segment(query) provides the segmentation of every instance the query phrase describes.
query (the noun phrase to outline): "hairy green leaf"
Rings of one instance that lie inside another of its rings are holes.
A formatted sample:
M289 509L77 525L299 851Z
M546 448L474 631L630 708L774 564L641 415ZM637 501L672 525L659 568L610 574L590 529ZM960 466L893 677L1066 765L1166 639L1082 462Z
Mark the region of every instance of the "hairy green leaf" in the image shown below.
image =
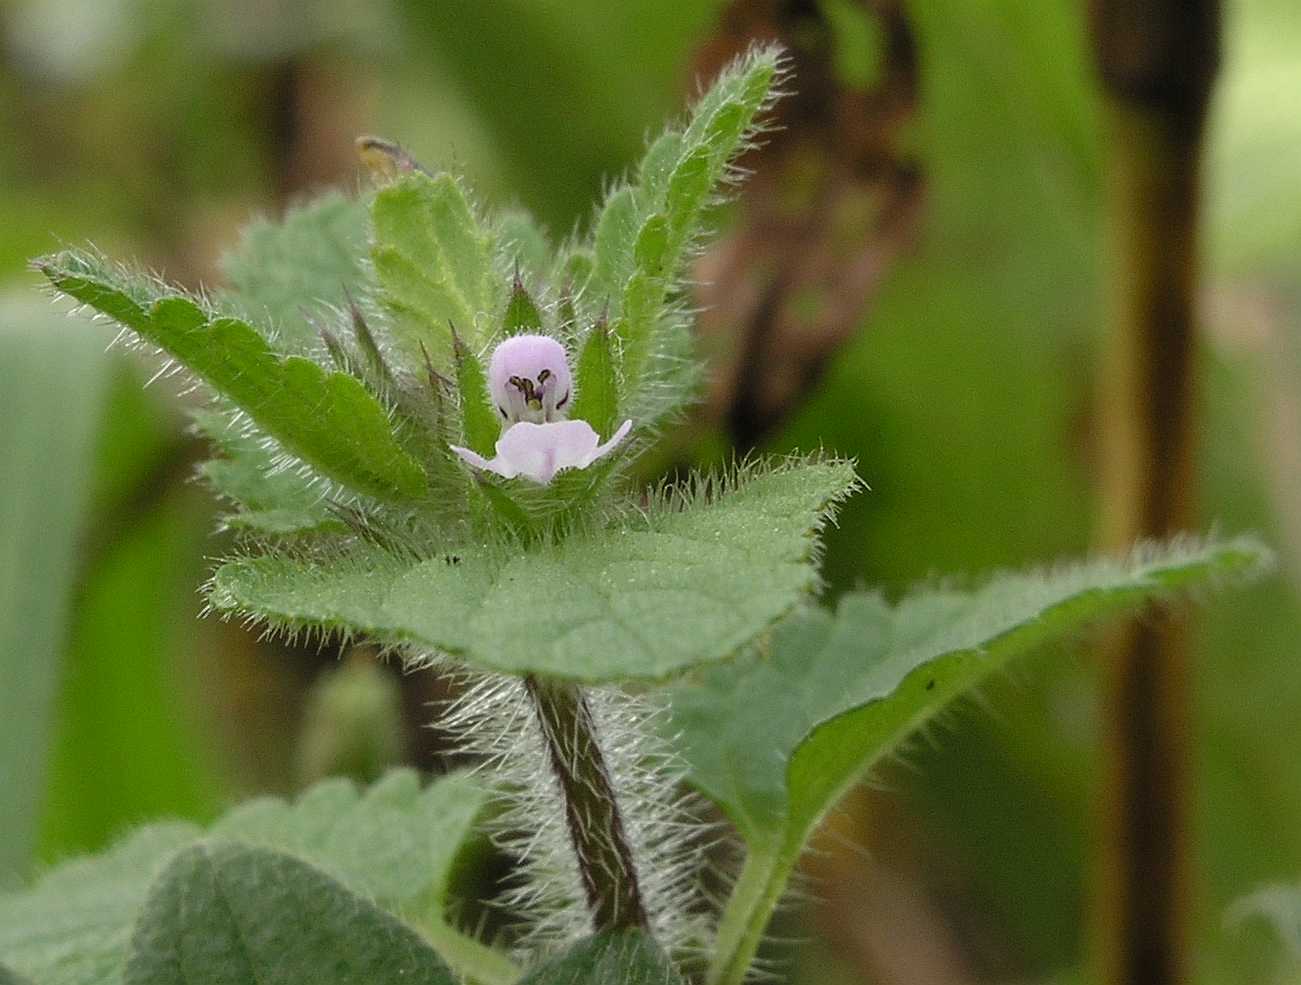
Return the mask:
M510 264L516 264L531 278L543 278L550 271L553 260L552 248L546 234L529 213L515 208L502 213L497 220L497 238L503 255Z
M676 130L669 130L657 138L648 148L638 168L638 185L643 199L655 202L663 201L669 176L682 156L684 135Z
M208 410L191 412L197 428L220 449L221 457L202 463L200 472L221 496L236 505L237 509L223 517L223 522L233 529L275 535L345 530L343 523L331 513L327 499L291 471L276 469L274 458L257 436L232 424L229 414Z
M602 296L598 300L603 301L618 295L633 268L633 248L641 222L635 188L624 186L614 191L604 204L593 233L593 251L594 263L590 288Z
M692 782L726 811L750 846L750 857L723 927L715 981L733 981L752 954L760 932L813 828L850 785L944 707L1017 655L1088 624L1211 580L1252 575L1268 563L1269 553L1252 540L1145 550L1127 562L1101 561L1043 573L1001 575L976 591L925 590L891 606L876 594L856 593L843 597L835 614L813 609L779 624L766 651L736 662L705 669L695 681L674 688L672 730L680 735Z
M402 981L454 985L456 978L415 931L311 865L281 852L230 842L203 842L191 846L173 858L154 885L137 923L125 977L126 985L298 985L309 982L325 985L358 985Z
M228 294L254 324L272 326L278 349L304 355L317 348L319 334L308 318L311 310L345 305L349 292L359 294L365 282L366 230L367 203L332 192L303 205L291 208L280 222L257 220L244 229L239 246L221 259L230 290Z
M505 286L494 268L492 238L479 224L457 180L447 173L432 177L416 171L401 177L376 193L372 208L372 256L380 288L380 299L393 316L396 341L403 347L413 368L423 367L422 345L441 371L452 365L452 348L447 325L452 322L471 348L477 351L490 339L495 327L489 321L501 312Z
M165 823L141 828L104 855L72 861L54 869L29 891L0 897L0 951L15 970L45 985L114 985L121 982L131 930L153 879L177 853L206 835L289 852L316 865L354 892L416 922L444 928L442 917L452 864L485 801L485 793L466 775L450 775L422 789L415 772L401 769L362 793L350 781L328 780L309 789L291 804L267 797L246 803L219 820L208 833L193 824Z
M616 189L607 200L593 229L593 271L585 292L589 314L609 303L613 329L623 343L623 374L635 396L629 409L634 417L657 417L664 412L660 383L672 376L687 334L681 319L666 310L692 247L701 234L707 206L726 179L730 162L744 147L780 70L777 49L762 47L735 61L699 100L684 131L671 130L650 145L637 174L637 183Z
M598 304L610 299L621 311L622 297L633 274L639 271L665 282L679 276L686 248L698 232L704 206L725 177L727 165L741 149L767 99L778 70L779 58L775 48L761 48L732 63L693 107L691 119L683 131L671 130L650 145L637 172L638 183L614 189L600 212L593 233L594 265L591 286Z
M614 985L681 985L684 981L663 952L648 935L636 931L603 934L578 943L564 954L525 976L518 985Z
M59 290L107 315L162 349L239 407L288 452L351 489L386 500L416 499L424 493L427 481L419 464L402 450L392 431L385 410L353 376L327 372L308 358L278 355L250 325L237 319L213 315L190 298L171 292L146 278L125 275L84 254L67 252L40 260L39 267Z
M618 424L618 381L612 341L607 323L601 319L588 333L579 357L576 373L576 392L572 413L574 418L587 421L600 436L609 436Z
M215 574L209 602L220 611L249 615L289 629L306 627L372 635L383 641L456 654L472 665L510 673L539 673L590 681L663 677L694 665L727 657L785 613L816 585L814 535L835 502L855 486L854 472L846 463L799 463L737 482L724 496L710 488L606 529L507 553L484 546L462 556L440 555L411 564L374 552L312 560L266 557L227 563Z
M495 443L501 433L502 426L492 403L486 373L482 363L476 354L453 332L455 369L458 391L460 396L463 439L466 446L490 459L494 453Z

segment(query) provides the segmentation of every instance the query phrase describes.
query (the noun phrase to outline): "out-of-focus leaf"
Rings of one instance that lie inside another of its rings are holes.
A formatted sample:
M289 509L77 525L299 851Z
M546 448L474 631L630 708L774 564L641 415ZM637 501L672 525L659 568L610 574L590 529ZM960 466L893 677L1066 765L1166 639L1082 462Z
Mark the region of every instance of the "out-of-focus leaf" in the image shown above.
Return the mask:
M267 849L217 841L199 843L181 852L168 864L151 891L134 932L125 985L231 985L256 982L262 985L298 985L307 981L324 985L370 985L377 982L411 981L436 985L454 985L455 977L416 932L312 866L289 855Z
M1301 961L1301 886L1295 885L1278 884L1263 887L1236 901L1226 913L1226 920L1232 925L1239 925L1253 919L1259 919L1267 922L1278 938L1296 960Z
M174 292L145 277L127 275L84 253L67 252L40 260L38 266L59 290L104 314L161 348L238 406L288 451L333 479L357 491L386 500L418 499L427 489L422 467L399 446L384 408L351 375L327 372L310 360L297 356L281 357L247 322L212 314L190 298Z
M0 985L34 985L29 980L18 975L5 966L0 964Z
M106 512L116 525L113 538L97 538L71 628L55 731L46 806L40 826L40 855L46 861L100 849L142 818L166 816L206 819L216 811L223 791L217 768L205 743L194 647L188 644L201 601L195 593L205 574L201 552L211 517L198 493L181 485L139 517ZM133 373L119 385L138 393L138 381ZM189 469L183 467L170 481L184 484Z
M214 576L209 601L220 612L255 617L274 628L317 627L374 636L379 641L453 653L474 666L511 673L539 673L587 681L660 678L700 663L724 659L792 608L817 582L812 562L817 532L837 502L857 485L852 468L843 462L796 462L766 473L741 477L725 495L714 497L707 487L651 509L645 518L503 556L486 550L413 562L371 551L317 560L278 556L227 562Z
M326 781L308 790L292 804L269 798L247 802L220 819L206 835L292 853L317 866L357 894L370 898L394 913L440 926L452 864L484 802L485 793L465 775L451 775L422 789L414 771L394 771L364 793L346 780ZM46 985L115 985L121 981L132 927L155 876L181 851L206 834L194 824L164 823L139 829L104 855L69 862L50 871L29 891L0 897L0 950L14 969Z
M1264 886L1240 899L1235 900L1224 916L1230 926L1239 926L1251 920L1263 920L1293 957L1301 963L1301 886L1280 884L1272 886Z
M133 923L146 898L152 879L166 859L201 836L201 829L192 824L171 822L141 828L103 855L71 861L48 872L31 891L0 897L0 951L14 969L45 985L120 985Z
M499 216L497 222L497 238L505 258L513 265L517 263L522 270L531 280L543 277L549 272L552 264L552 248L545 233L530 214L518 209L511 209Z
M1295 53L1301 41L1301 22L1287 1L1255 0L1234 5L1234 17L1227 18L1224 69L1214 104L1207 159L1209 253L1216 270L1244 280L1279 279L1294 283L1301 265L1297 245L1301 240L1301 194L1294 179L1301 153L1301 64Z
M330 501L291 471L276 469L274 459L256 435L240 430L227 414L216 411L200 410L193 413L198 429L218 447L222 455L201 464L200 472L220 495L232 501L237 508L223 517L223 524L234 529L262 534L283 535L329 530L342 532L344 525L330 509Z
M234 299L254 324L271 326L279 349L302 355L319 346L318 332L306 316L317 308L343 306L349 291L356 296L365 280L364 261L366 254L366 202L331 193L291 209L281 221L257 220L244 229L239 247L224 256L221 264Z
M45 786L46 768L71 599L79 572L78 539L84 532L93 478L94 449L110 361L95 340L52 331L53 316L44 306L7 303L0 307L0 404L4 423L0 434L0 600L0 791L0 886L25 873L31 861Z
M297 749L300 783L312 783L330 776L343 776L362 783L373 782L401 761L404 747L401 693L398 682L375 661L355 652L341 666L327 670L314 682L307 698Z
M683 981L661 949L645 934L640 932L607 933L578 943L564 954L525 976L518 985L669 985L682 985Z
M604 182L635 160L647 130L676 106L688 49L717 10L713 0L687 0L669 5L650 0L630 0L615 5L594 0L506 0L491 4L460 0L431 4L418 0L405 0L399 5L422 49L435 59L475 111L476 121L490 132L509 179L509 189L554 230L567 230L583 216Z

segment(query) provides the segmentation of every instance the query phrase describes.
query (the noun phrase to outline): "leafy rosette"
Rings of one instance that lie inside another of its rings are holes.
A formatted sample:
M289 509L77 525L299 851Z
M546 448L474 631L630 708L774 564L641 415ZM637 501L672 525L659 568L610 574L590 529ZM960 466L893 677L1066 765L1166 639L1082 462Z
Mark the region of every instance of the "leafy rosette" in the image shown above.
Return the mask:
M68 251L36 262L58 291L116 322L133 342L152 347L214 395L195 421L223 453L202 472L232 508L226 523L244 533L242 553L218 567L208 592L212 609L293 632L359 634L410 654L449 653L478 668L596 681L660 677L734 653L795 606L816 584L817 530L857 481L849 463L815 458L747 465L659 490L639 489L628 466L692 395L699 370L680 294L687 262L700 242L713 205L733 177L733 160L752 141L780 70L776 51L758 48L721 75L684 122L653 141L631 179L611 190L584 236L553 250L542 230L523 214L490 215L473 203L459 177L427 172L388 144L365 140L363 158L380 162L378 187L355 201L332 195L295 209L280 223L257 223L226 262L227 288L195 297L88 252Z

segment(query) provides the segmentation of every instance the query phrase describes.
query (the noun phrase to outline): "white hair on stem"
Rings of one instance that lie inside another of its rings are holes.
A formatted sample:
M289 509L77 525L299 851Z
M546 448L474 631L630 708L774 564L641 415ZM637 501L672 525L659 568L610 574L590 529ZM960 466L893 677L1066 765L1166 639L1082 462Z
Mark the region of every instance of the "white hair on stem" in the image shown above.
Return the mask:
M496 903L521 917L520 957L552 953L591 934L592 924L578 861L568 828L561 784L550 767L549 751L524 683L519 678L463 672L458 675L466 690L446 706L436 725L457 737L461 750L482 758L481 769L491 772L503 809L490 823L494 842L520 861L512 883ZM682 793L683 765L661 734L666 708L652 697L635 695L614 686L584 688L602 755L632 855L650 932L667 951L681 957L702 949L710 934L708 918L696 904L702 899L699 884L708 845L709 826L698 819L692 795Z

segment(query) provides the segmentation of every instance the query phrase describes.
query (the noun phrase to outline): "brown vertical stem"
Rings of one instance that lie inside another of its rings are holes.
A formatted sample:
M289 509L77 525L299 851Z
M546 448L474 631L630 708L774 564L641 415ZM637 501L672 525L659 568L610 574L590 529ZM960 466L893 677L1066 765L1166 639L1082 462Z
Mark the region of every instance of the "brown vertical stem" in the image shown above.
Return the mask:
M1103 87L1108 155L1108 321L1100 407L1101 496L1100 541L1109 550L1123 549L1136 540L1170 535L1191 525L1194 448L1194 319L1201 145L1207 106L1217 65L1220 14L1216 0L1093 0L1092 17L1096 61ZM1099 981L1121 985L1167 985L1187 981L1190 896L1189 789L1191 750L1191 679L1183 625L1166 614L1152 612L1118 631L1104 647L1104 807L1096 920Z
M636 867L606 763L600 749L591 710L581 689L577 685L530 676L524 679L548 752L551 767L562 791L567 827L578 864L595 932L648 928L648 920L641 898Z

